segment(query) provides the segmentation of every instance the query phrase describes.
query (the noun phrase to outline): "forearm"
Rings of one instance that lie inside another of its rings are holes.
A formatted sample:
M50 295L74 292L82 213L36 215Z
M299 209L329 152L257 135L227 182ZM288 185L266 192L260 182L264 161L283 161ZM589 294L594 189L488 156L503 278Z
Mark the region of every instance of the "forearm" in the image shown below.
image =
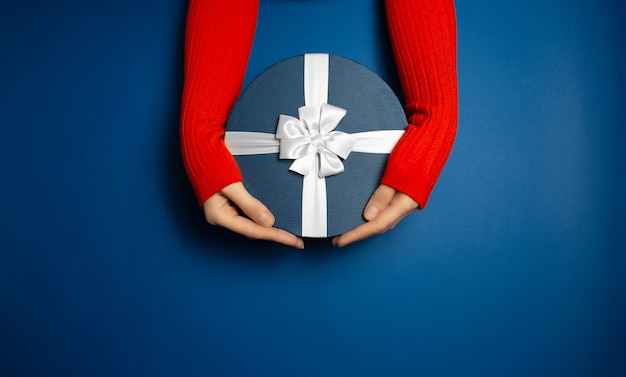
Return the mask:
M241 90L250 51L253 41L259 4L258 0L231 0L225 1L191 0L188 9L186 30L184 72L184 86L181 107L181 147L186 170L199 202L203 203L206 199L229 184L241 180L241 175L235 161L223 142L224 127L231 109Z
M420 208L424 207L450 153L456 134L458 114L458 97L456 63L456 22L453 0L387 0L385 4L389 31L395 58L407 105L408 124L407 131L390 156L382 183L408 195L419 204Z

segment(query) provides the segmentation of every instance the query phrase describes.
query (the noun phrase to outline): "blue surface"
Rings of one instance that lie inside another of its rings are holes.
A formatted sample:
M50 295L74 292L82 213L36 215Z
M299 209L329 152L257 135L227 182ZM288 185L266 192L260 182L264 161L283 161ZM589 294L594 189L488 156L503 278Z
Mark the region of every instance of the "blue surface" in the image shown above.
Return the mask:
M333 249L325 242L309 242L303 252L241 238L205 224L183 172L177 133L182 71L185 1L36 1L4 3L0 11L0 174L2 178L0 240L0 376L345 375L478 376L626 376L626 263L624 153L624 2L604 0L595 2L549 0L457 2L460 117L456 146L426 209L409 217L391 232L344 249ZM326 51L361 61L398 88L378 1L263 1L247 82L276 60L310 51ZM302 15L313 24L323 28L301 28Z

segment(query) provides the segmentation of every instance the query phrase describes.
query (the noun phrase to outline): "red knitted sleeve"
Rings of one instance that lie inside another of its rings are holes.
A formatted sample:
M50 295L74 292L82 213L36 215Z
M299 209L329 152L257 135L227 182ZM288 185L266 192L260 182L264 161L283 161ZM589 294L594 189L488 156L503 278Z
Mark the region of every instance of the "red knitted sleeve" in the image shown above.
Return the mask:
M450 153L456 133L458 114L458 98L456 64L456 21L453 0L387 0L385 4L390 37L403 90L407 104L406 109L409 122L406 132L390 155L384 175L381 182L409 196L419 204L420 208L424 207Z
M188 9L186 29L184 72L184 85L181 108L181 147L186 170L200 204L227 185L242 180L240 172L234 159L223 142L224 127L230 112L241 90L255 31L259 5L259 0L229 0L225 1L191 0Z

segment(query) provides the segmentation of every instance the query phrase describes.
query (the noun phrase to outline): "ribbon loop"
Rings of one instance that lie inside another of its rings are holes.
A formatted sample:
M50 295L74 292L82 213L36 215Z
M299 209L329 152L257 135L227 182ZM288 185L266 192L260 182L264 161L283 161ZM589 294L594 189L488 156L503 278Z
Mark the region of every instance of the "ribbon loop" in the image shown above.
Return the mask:
M325 135L329 133L335 129L346 114L347 110L339 107L328 104L323 104L320 110L319 132Z
M357 138L353 135L338 131L333 131L326 136L324 145L327 149L335 154L345 160L353 150L357 142Z

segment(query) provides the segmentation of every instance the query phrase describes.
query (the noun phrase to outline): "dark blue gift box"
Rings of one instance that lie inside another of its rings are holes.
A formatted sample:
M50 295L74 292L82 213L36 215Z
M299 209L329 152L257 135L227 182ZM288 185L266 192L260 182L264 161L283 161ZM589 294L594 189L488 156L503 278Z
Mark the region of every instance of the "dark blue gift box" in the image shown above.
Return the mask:
M304 237L329 237L341 234L365 222L362 214L364 207L379 183L387 160L388 152L367 153L353 150L346 159L333 157L336 161L343 161L344 171L321 179L326 188L326 223L321 231L311 231L303 227L303 222L312 221L306 209L303 219L303 175L289 170L294 159L279 159L278 145L281 140L276 138L278 120L298 123L299 108L305 105L305 89L307 98L316 97L320 94L310 94L312 86L322 85L323 99L314 100L306 99L306 105L320 105L312 102L326 102L332 106L322 105L327 114L336 107L347 110L334 129L357 137L366 131L379 131L396 130L385 134L395 134L395 141L406 127L406 116L396 95L381 78L365 67L351 60L339 56L323 54L306 54L286 59L271 66L254 79L242 93L231 113L226 129L226 142L235 156L244 178L244 184L248 191L264 203L273 213L276 219L275 226ZM236 134L243 131L256 133L251 136L259 135L261 151L247 150L241 153L233 140ZM321 61L326 65L326 72L311 74L311 68L305 69L305 61ZM330 147L321 149L313 137L309 138L311 144L301 148L314 148L326 150ZM380 133L375 133L374 144L383 144L379 139ZM321 157L318 153L315 165L319 167ZM324 210L323 204L316 203L317 208ZM388 149L393 148L394 140Z

